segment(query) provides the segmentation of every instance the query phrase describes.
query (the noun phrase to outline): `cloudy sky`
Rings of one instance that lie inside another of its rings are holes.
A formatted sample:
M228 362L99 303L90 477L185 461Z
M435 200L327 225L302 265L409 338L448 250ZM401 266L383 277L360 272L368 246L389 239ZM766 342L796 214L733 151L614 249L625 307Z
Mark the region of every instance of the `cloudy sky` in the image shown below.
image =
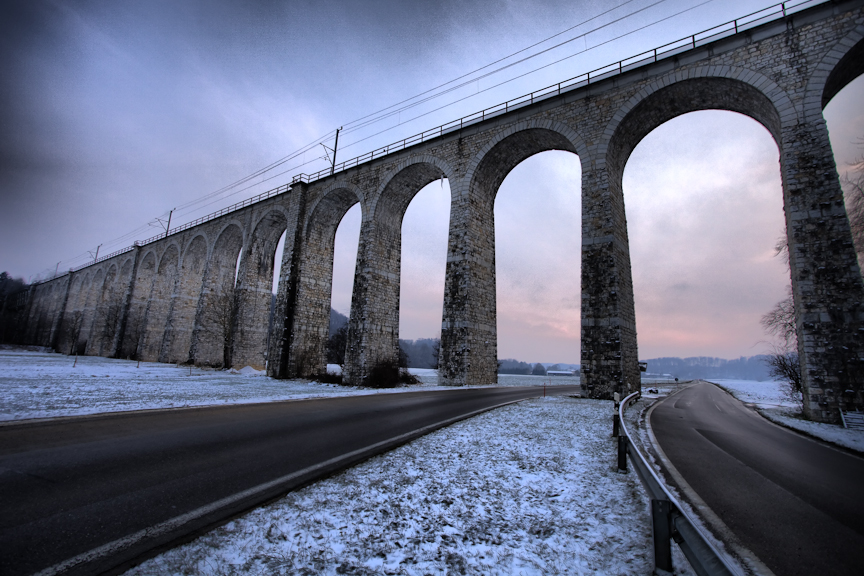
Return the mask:
M25 279L84 264L99 244L102 255L159 233L157 220L176 207L173 223L178 225L288 181L292 175L325 168L320 144L292 157L298 151L344 126L338 157L346 159L448 121L771 5L771 1L683 0L406 2L392 0L256 2L198 1L75 1L9 0L0 7L0 268ZM777 147L767 131L750 118L726 112L708 111L685 115L660 126L640 143L628 162L624 178L641 357L706 355L730 358L765 350L758 318L783 296L789 275L772 248L784 228ZM576 155L549 151L524 161L505 179L496 201L499 357L548 362L579 362L580 242L580 165ZM433 337L440 331L449 206L447 181L430 184L411 203L403 225L401 337ZM825 112L840 170L858 153L854 141L864 134L864 82L860 77L836 97ZM347 314L359 226L359 208L348 212L338 230L333 305ZM246 184L214 193L272 163L286 161ZM423 103L410 99L442 85L449 92ZM362 118L407 100L366 127Z

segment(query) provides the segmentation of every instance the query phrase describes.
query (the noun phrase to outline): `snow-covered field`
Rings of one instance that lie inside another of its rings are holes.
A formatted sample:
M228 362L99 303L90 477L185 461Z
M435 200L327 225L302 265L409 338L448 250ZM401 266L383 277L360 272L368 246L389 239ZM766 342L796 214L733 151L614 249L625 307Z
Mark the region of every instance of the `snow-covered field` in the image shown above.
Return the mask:
M73 357L61 354L13 349L0 349L0 421L90 414L132 410L275 401L280 400L396 392L420 389L437 389L437 371L425 369L410 369L422 382L416 386L391 390L362 389L300 380L274 380L248 367L237 371L220 371L157 363L122 360L88 356ZM578 384L578 378L561 378L551 379L538 376L517 376L501 375L499 385L507 386L555 384ZM331 370L338 370L338 366L329 366Z
M739 380L716 379L712 381L728 391L740 400L756 405L762 415L774 422L835 444L864 453L864 431L846 429L837 425L813 422L803 419L800 406L783 397L781 383L768 381L762 382Z
M508 406L448 427L287 496L139 566L127 574L414 574L562 574L651 575L653 559L648 501L636 475L616 473L615 444L610 436L612 403L551 396Z

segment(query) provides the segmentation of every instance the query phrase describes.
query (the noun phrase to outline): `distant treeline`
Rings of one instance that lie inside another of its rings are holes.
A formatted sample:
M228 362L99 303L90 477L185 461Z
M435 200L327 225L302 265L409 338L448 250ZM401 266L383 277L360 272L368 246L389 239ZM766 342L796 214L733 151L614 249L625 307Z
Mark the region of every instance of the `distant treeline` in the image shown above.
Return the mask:
M439 338L423 338L415 340L408 340L400 339L399 344L402 354L401 363L406 363L409 368L437 368L437 359L439 343ZM341 364L344 360L344 350L346 345L348 317L331 308L329 329L330 339L328 343L328 362Z
M763 361L764 355L729 360L711 357L692 357L688 358L666 357L647 360L648 367L645 376L649 378L653 375L667 375L681 379L706 379L715 378L753 380L769 380L768 369ZM407 358L407 366L413 368L436 368L438 351L440 343L439 338L423 338L414 340L398 340L403 354L403 362ZM328 362L343 363L348 317L331 308L330 321L330 346L328 346ZM544 365L539 363L533 364L513 359L499 360L498 373L525 375L534 374L545 375L547 371L563 371L575 369L578 375L578 366L569 364Z
M646 376L661 374L665 374L682 379L708 379L713 378L755 380L769 380L768 369L763 360L767 356L761 355L749 357L742 357L732 360L710 357L673 358L667 357L647 360L647 371Z

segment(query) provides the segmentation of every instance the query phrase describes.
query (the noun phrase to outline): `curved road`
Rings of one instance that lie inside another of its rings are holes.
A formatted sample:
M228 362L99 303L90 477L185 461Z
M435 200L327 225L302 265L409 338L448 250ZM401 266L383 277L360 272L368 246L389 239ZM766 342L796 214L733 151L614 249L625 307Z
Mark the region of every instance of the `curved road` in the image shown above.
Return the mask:
M62 564L62 573L93 574L130 565L133 560L210 527L220 521L302 485L415 437L419 432L484 409L543 394L539 387L467 389L388 394L192 409L117 414L0 426L0 574L30 574ZM571 394L579 392L579 386L553 386L547 394Z
M656 406L650 416L650 423L658 443L669 460L689 485L741 542L778 576L824 574L857 576L864 572L864 459L773 425L713 384L699 383L665 399Z

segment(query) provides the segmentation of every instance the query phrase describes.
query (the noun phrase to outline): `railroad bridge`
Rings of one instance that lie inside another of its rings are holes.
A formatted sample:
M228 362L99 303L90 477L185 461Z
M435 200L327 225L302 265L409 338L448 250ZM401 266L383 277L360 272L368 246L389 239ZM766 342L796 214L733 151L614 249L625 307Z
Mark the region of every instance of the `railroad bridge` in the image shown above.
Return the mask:
M710 109L735 111L755 119L769 131L777 144L807 413L816 420L833 420L840 405L862 405L861 374L864 352L864 290L823 112L829 100L864 69L864 0L824 3L794 12L788 5L775 6L776 14L731 23L495 107L336 166L335 173L296 176L291 184L31 288L26 340L62 351L167 362L264 367L271 376L285 378L313 374L324 370L336 228L348 209L359 202L362 220L351 307L344 377L350 383L362 383L375 363L397 358L402 218L414 195L430 182L447 177L452 194L442 322L439 379L446 386L497 382L496 288L493 208L497 191L508 172L527 157L550 149L577 153L582 169L581 363L583 388L594 398L640 388L633 292L622 176L627 159L640 140L660 124L687 112ZM272 330L268 330L274 265L281 266ZM282 232L286 232L283 261L274 264L274 254Z

